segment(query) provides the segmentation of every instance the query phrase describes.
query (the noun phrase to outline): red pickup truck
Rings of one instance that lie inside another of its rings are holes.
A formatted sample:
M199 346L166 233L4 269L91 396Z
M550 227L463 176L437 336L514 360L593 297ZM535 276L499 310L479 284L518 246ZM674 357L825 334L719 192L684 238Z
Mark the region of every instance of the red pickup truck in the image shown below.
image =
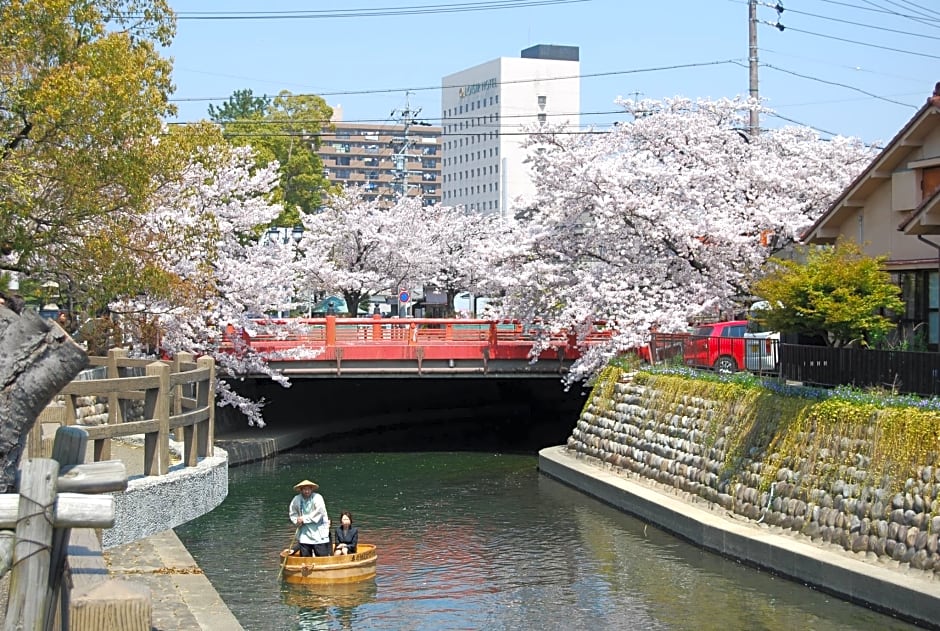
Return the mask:
M764 332L749 332L747 320L734 320L700 325L696 327L686 342L683 354L686 365L709 368L723 372L736 372L740 370L747 370L755 372L769 372L776 369L779 337L778 333Z
M735 320L698 325L693 331L686 343L683 355L687 365L698 367L712 368L722 372L736 372L745 368L745 336L748 324L747 320Z

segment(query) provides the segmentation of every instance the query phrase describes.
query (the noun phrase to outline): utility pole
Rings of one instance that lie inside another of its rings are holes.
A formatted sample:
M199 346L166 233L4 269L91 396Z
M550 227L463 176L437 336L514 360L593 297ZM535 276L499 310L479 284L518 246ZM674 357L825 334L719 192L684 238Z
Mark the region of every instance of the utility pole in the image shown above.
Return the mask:
M403 127L402 137L393 139L393 144L398 146L397 151L393 154L394 172L397 183L395 187L400 197L407 196L409 188L408 179L409 174L408 167L409 152L411 148L411 139L409 135L409 130L412 125L419 124L416 119L421 110L412 110L409 103L409 97L411 93L406 91L405 106L401 109L392 111L391 116L398 114L400 123Z
M749 94L751 99L759 100L758 76L758 56L757 33L757 0L748 0L749 24ZM755 109L750 110L750 126L749 133L753 136L759 135L759 112Z

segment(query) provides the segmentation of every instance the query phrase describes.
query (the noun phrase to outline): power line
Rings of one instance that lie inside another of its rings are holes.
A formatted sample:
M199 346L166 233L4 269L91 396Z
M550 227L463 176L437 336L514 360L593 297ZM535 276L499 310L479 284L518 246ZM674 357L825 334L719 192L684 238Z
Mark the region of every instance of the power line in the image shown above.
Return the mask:
M806 124L801 122L774 112L767 112L766 115L776 118L804 127L811 129L818 132L826 134L830 136L839 136L840 134L833 132L811 125Z
M872 12L884 14L911 19L917 20L918 16L907 14L903 14L880 7L876 8L861 6L837 0L818 0L821 2L848 7L852 9ZM930 19L928 22L939 21ZM932 26L932 24L926 24Z
M808 16L840 23L872 29L885 32L895 33L912 37L916 37L934 40L940 40L940 37L925 34L913 33L907 31L869 24L807 12L787 8L787 12L790 13ZM765 6L773 6L766 3Z
M552 135L597 135L609 133L610 130L588 129L584 130L553 130L542 132L537 130L533 131L482 131L461 133L457 132L444 132L437 136L441 138L464 138L477 135L495 136L499 137L508 136L529 136L544 133ZM226 137L233 137L246 138L293 137L310 138L317 137L330 139L351 140L346 136L340 136L334 132L311 133L299 131L297 132L256 132L244 133L234 132L225 134Z
M703 67L736 63L735 59L711 61L643 68L563 76L528 79L509 80L495 83L500 86L516 84L561 80L581 79L633 74ZM445 86L431 86L386 88L336 91L294 94L291 96L342 96L380 94L402 92L408 91L412 92L451 89L464 87L460 85L449 85ZM229 95L224 97L194 97L172 98L168 100L171 102L194 102L223 101L229 98Z
M910 0L904 0L904 4L911 8L920 9L921 14L926 17L935 16L940 18L940 12L924 7Z
M380 7L373 9L356 8L352 9L271 11L180 11L175 14L178 20L208 21L306 19L325 19L444 14L448 13L475 12L590 2L592 0L500 0L500 1L423 5L413 5L398 7ZM125 17L144 17L138 14L129 14Z
M902 3L897 2L893 0L886 0L888 3L905 10L911 10L920 15L928 19L931 19L939 15L936 11L929 10L913 2L906 0Z
M924 24L930 24L928 22L935 21L928 17L926 20L922 17L914 15L909 15L901 14L891 9L889 9L869 0L861 0L871 6L884 10L887 14L905 18ZM890 4L899 5L891 0L887 0ZM901 7L903 8L908 9L908 7Z
M831 81L785 69L769 64L762 64L762 66L788 74L802 78L855 91L870 97L890 103L914 109L916 109L916 106L898 101L863 90L854 86L838 82Z
M388 118L381 119L362 119L335 121L328 119L296 119L288 120L250 119L243 119L223 122L223 124L276 125L319 125L337 123L368 126L393 125L399 125ZM626 109L614 110L579 112L545 113L549 117L610 115L615 114L627 114ZM500 116L500 120L515 118L533 118L535 114L504 114ZM482 117L479 116L458 116L454 117L447 117L447 121L472 121ZM168 125L186 125L193 124L200 121L170 121ZM438 118L428 118L428 120L443 120Z
M822 64L850 70L857 72L862 72L879 76L889 77L893 79L898 79L914 83L923 84L923 78L916 78L893 74L879 72L858 66L854 66L837 63L827 60L811 57L786 53L777 50L761 47L762 52L798 59L806 60Z
M779 22L775 23L765 21L764 24L774 27L781 31L787 30L833 40L895 52L905 54L940 60L940 56L901 49L843 38L785 26Z

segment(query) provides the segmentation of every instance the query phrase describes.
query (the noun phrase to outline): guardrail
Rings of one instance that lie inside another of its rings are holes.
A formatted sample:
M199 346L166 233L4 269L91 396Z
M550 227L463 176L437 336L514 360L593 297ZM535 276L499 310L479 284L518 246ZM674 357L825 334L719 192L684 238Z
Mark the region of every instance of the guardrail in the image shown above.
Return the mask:
M381 360L385 349L400 347L451 347L456 350L488 347L490 358L501 353L505 356L525 358L535 341L540 338L541 330L536 327L525 328L519 322L475 319L402 318L383 318L377 314L367 318L346 318L340 317L277 319L258 324L258 331L235 330L232 326L227 330L222 349L233 353L248 347L260 352L284 352L303 346L324 350L324 359L332 359L331 350L338 348L350 350L357 347L364 349L363 356ZM560 348L570 360L580 356L572 334L556 333L549 336L549 350L544 352L547 357L556 357ZM595 331L580 343L587 344L609 337L609 332ZM388 353L389 357L398 357L393 353Z
M143 472L147 476L167 474L170 464L169 440L173 431L184 444L183 466L197 466L199 458L212 456L214 434L215 364L213 358L203 357L194 362L191 355L181 354L172 362L128 358L125 349L112 349L107 357L90 357L91 366L107 366L107 379L75 379L58 394L63 403L47 407L34 426L28 444L30 457L41 456L47 445L44 435L44 426L50 423L67 426L81 425L93 442L94 462L111 459L111 439L140 435L144 436ZM92 397L106 402L107 423L95 425L82 425L79 419L77 398ZM138 415L130 413L131 403L143 405Z

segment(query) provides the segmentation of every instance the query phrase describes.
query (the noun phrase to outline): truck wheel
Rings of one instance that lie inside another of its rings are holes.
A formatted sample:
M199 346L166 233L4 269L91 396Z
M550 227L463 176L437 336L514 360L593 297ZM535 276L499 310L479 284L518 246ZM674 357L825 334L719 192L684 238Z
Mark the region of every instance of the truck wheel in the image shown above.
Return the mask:
M738 371L738 367L734 358L726 355L722 355L714 362L714 369L719 372L728 372L733 373Z

